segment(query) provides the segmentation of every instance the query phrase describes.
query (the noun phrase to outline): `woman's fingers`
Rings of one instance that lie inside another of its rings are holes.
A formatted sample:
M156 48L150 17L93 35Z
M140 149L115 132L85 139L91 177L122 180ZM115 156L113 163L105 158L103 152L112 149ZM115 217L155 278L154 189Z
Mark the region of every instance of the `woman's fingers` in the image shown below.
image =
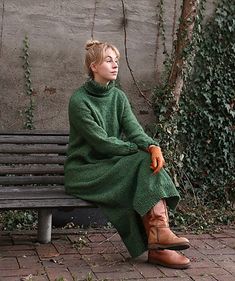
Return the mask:
M162 158L157 158L152 159L152 163L151 163L150 167L154 172L152 173L156 174L162 169L165 163L164 159Z
M151 156L151 163L150 167L154 172L152 173L156 174L161 170L165 163L165 161L162 154L161 149L159 146L151 145L148 150L150 152Z
M158 166L158 162L156 157L152 157L151 161L152 159L152 163L151 164L154 169Z

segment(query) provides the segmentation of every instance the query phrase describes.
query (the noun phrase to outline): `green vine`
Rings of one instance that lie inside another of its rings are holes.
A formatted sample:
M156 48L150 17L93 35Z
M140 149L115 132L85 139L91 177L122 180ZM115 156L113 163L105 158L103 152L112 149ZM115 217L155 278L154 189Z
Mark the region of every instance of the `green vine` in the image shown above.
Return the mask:
M175 137L177 134L177 118L175 118L176 110L174 104L175 99L171 89L168 84L168 78L170 74L172 64L174 57L174 48L172 48L172 52L170 55L167 51L166 44L165 28L164 13L164 1L160 0L157 6L159 10L158 17L158 34L161 38L163 49L163 53L165 57L163 64L164 64L164 70L161 74L158 85L154 88L153 103L153 108L155 113L156 119L156 127L147 129L153 134L152 135L160 140L162 148L163 148L165 157L167 159L168 165L167 169L170 171L174 179L176 185L178 186L177 178L175 172L174 164L178 165L179 161L177 161L175 154L177 144L175 141Z
M163 52L167 58L169 55L167 51L166 44L165 29L164 12L164 1L162 0L160 0L158 6L159 11L158 20L158 25L159 33L161 36L163 48Z
M23 112L24 118L24 128L27 129L31 130L35 128L34 123L34 109L35 109L33 97L33 91L31 77L31 71L29 59L29 40L27 36L26 35L23 41L23 54L22 58L24 63L23 64L24 73L25 83L25 92L26 94L29 98L29 103L27 107L28 108L25 108Z
M235 175L235 126L235 91L234 87L235 83L235 25L234 21L235 5L226 0L221 0L218 4L214 15L204 28L203 33L199 27L195 35L195 41L198 47L192 74L187 76L185 86L180 105L181 111L180 119L178 125L180 129L179 140L184 148L184 170L190 179L195 189L197 195L206 203L221 204L226 202L226 191L234 187Z
M161 77L160 82L154 89L154 108L156 119L155 137L160 140L167 162L167 169L171 174L177 187L181 186L180 180L183 176L184 170L182 169L183 165L184 154L183 151L184 149L178 138L179 131L178 126L179 118L179 114L182 109L177 106L173 92L168 80L170 76L172 66L175 55L173 48L172 54L167 56L164 63L165 67ZM184 80L189 76L193 65L192 63L196 52L198 48L198 39L196 40L193 36L192 42L189 47L184 49L181 55L184 60L184 66L182 75ZM200 38L202 27L203 15L205 0L199 2L198 13L195 22L195 35L197 32L197 38ZM186 32L180 36L187 36ZM163 37L164 41L165 37Z
M171 62L165 65L165 71L160 82L154 90L154 107L156 118L155 136L160 140L167 163L167 167L180 191L183 200L177 212L171 215L175 226L190 226L204 230L217 223L225 224L234 221L234 213L228 204L235 205L235 109L235 24L234 20L235 4L231 4L229 0L222 0L217 3L214 15L206 23L202 24L205 20L203 12L206 1L202 0L199 4L197 16L195 21L192 41L189 47L184 49L182 56L185 62L183 71L184 87L179 102L179 108L175 107L174 97L167 81L170 73ZM201 223L195 223L195 219L199 217Z

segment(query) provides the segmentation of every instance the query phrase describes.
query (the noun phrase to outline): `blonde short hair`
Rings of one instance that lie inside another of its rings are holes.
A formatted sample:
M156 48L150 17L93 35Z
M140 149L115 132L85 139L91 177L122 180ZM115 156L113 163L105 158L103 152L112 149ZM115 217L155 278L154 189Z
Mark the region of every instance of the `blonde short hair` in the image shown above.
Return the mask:
M104 42L105 43L100 42L97 40L88 40L85 46L86 51L85 60L85 67L88 74L91 78L95 78L91 69L91 64L93 63L100 64L104 61L104 57L106 50L110 48L111 49L116 53L118 59L120 58L120 54L118 50L114 45Z

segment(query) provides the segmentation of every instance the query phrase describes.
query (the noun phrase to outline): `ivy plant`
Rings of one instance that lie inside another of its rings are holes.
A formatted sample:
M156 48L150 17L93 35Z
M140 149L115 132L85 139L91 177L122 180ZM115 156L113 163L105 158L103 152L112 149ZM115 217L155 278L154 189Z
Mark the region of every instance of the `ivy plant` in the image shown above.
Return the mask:
M22 58L23 60L23 64L25 83L25 92L29 99L29 102L27 106L22 113L22 114L24 118L24 128L27 129L31 130L35 128L34 123L34 111L35 107L33 97L33 91L31 77L31 70L29 58L29 45L30 47L28 35L27 37L26 35L23 41L23 54Z
M235 172L235 94L234 90L235 80L235 23L234 19L235 5L226 0L222 0L217 3L213 16L202 26L205 1L201 1L197 18L195 24L192 42L188 49L184 50L186 66L184 73L184 86L178 108L174 108L173 98L166 79L161 84L156 86L154 97L154 108L157 118L156 135L161 141L168 164L168 168L180 190L183 197L189 193L193 196L195 205L199 200L204 204L209 204L213 206L225 204L227 200L226 194L227 190L234 188ZM167 59L164 78L168 76L171 62Z
M235 23L234 19L235 9L235 3L225 0L219 1L214 15L205 26L198 40L198 49L195 57L192 74L187 78L180 104L180 116L178 124L179 133L178 138L183 147L184 158L183 165L185 172L195 188L196 192L205 203L214 202L223 203L225 200L226 188L232 187L235 177L235 87Z

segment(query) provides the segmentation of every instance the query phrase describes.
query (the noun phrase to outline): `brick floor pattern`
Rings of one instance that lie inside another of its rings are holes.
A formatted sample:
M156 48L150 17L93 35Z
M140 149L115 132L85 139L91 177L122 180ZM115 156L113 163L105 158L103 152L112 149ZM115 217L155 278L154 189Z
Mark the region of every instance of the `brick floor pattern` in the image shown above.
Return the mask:
M190 268L185 270L176 270L149 264L146 261L147 258L146 253L136 259L132 259L129 255L117 232L112 229L92 229L86 230L72 229L68 230L54 229L51 244L40 244L36 242L36 236L35 232L29 231L8 233L3 231L0 235L0 281L109 281L127 280L130 281L146 280L151 281L155 280L166 281L235 281L235 227L229 227L220 233L196 235L185 235L190 241L191 247L183 252L186 256L190 258L192 263Z

